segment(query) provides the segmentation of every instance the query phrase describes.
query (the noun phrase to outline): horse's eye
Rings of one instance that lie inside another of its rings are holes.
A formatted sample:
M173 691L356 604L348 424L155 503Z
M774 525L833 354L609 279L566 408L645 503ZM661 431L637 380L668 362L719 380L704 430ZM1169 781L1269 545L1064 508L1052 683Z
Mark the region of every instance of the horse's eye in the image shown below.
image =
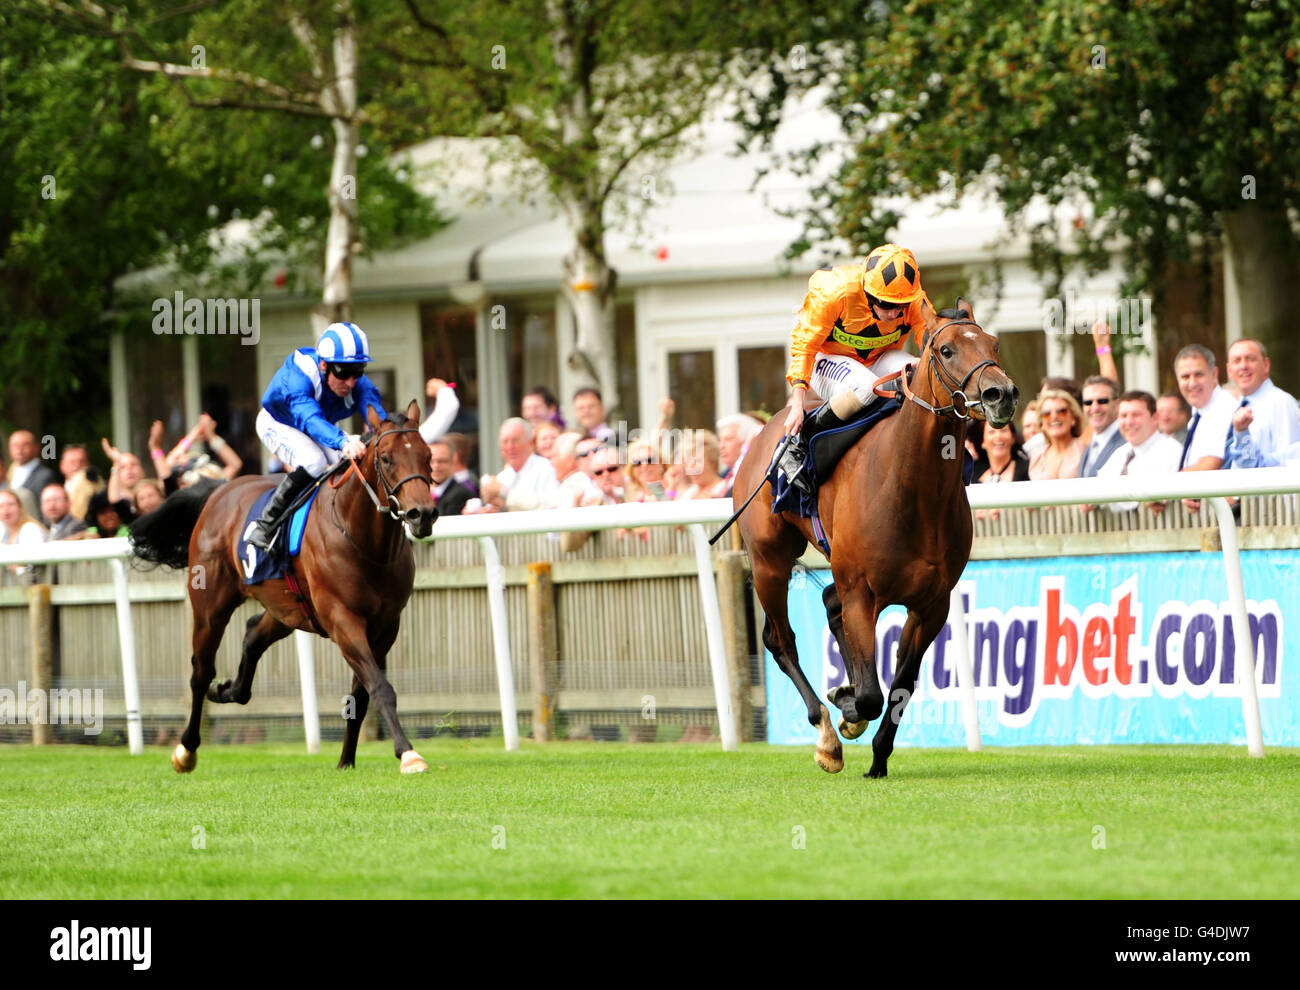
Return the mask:
M954 353L950 346L944 345L940 350L942 356L946 359L948 359L952 357Z
M381 461L385 466L389 466L391 464L391 460L387 454L381 454Z

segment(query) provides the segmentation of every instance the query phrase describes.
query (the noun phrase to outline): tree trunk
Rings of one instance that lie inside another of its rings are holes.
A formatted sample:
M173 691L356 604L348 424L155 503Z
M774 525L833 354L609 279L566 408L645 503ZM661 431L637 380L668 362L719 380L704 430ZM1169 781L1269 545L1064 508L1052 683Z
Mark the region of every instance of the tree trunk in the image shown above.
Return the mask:
M608 419L621 415L612 315L610 311L615 278L607 263L604 245L604 199L600 192L600 177L594 170L578 168L568 175L560 203L574 238L574 248L564 261L563 292L573 314L575 329L574 349L565 359L579 387L595 387L600 391ZM590 87L593 59L581 57L581 5L572 5L561 0L546 0L552 50L564 84L556 108L566 149L572 149L574 161L595 160L594 152L599 146L591 113Z
M621 413L614 336L610 309L615 275L604 261L603 254L584 247L580 240L565 260L564 294L573 314L575 326L574 350L565 358L579 387L594 387L599 390L608 416L613 417Z
M1261 340L1271 359L1271 378L1283 386L1300 381L1300 336L1294 332L1294 302L1290 297L1290 290L1300 282L1300 251L1285 212L1253 201L1223 216L1225 250L1231 253L1233 279L1240 310L1241 335Z
M326 243L322 302L313 314L313 332L317 340L330 323L352 319L352 281L354 252L358 241L357 206L357 149L359 142L359 130L356 123L357 105L356 73L359 67L355 27L347 11L333 39L333 62L334 78L326 82L322 95L324 104L333 116L334 148L329 190L330 216Z

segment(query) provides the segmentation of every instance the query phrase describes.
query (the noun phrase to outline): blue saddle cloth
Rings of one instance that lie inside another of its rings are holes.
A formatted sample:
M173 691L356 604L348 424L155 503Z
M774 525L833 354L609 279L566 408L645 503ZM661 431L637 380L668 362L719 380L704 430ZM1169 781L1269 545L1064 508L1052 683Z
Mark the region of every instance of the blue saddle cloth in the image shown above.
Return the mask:
M276 489L268 489L253 504L246 518L237 549L245 585L251 585L274 579L282 578L288 569L291 558L299 554L308 513L320 489L318 485L301 506L295 510L289 522L280 526L271 547L265 551L248 543L247 537Z

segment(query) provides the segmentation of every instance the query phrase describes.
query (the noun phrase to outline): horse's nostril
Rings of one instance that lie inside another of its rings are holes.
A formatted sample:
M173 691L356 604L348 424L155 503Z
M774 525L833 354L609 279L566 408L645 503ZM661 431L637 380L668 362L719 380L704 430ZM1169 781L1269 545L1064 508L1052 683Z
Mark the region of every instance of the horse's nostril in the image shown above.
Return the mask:
M412 508L406 511L406 519L411 522L417 521L422 516L422 510L418 508Z

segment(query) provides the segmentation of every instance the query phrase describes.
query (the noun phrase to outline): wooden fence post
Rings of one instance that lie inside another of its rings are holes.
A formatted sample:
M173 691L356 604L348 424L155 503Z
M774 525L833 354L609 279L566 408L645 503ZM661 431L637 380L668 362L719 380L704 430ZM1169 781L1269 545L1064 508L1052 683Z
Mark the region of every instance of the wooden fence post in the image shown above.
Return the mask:
M529 622L528 650L532 696L532 730L534 741L553 741L556 737L554 718L559 685L557 629L555 591L549 562L532 562L528 566L527 602Z
M717 588L723 631L723 641L730 671L732 711L736 721L737 739L741 741L752 741L753 712L750 697L751 686L745 592L745 553L736 551L723 551L717 554Z
M40 584L29 587L30 689L43 691L46 701L47 719L32 723L32 740L34 745L47 745L53 742L52 723L55 715L51 707L52 699L53 663L53 614L51 604L51 589L49 584ZM27 698L18 698L18 705L27 706Z

